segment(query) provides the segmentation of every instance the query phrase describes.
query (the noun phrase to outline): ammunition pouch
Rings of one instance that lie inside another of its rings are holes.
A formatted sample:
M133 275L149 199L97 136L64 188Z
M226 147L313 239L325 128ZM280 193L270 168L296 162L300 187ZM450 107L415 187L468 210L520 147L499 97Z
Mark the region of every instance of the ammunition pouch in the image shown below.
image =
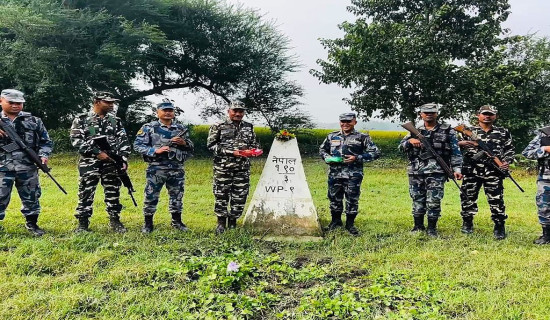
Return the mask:
M18 144L17 146L17 143L13 142L12 143L2 146L1 149L8 153L10 153L14 151L19 149L20 148Z
M430 152L426 152L428 151L421 153L418 155L419 159L420 159L424 161L425 161L431 158L434 158L433 154Z
M479 151L479 152L475 154L472 158L475 162L487 162L488 159L489 161L489 158L486 152L484 151Z

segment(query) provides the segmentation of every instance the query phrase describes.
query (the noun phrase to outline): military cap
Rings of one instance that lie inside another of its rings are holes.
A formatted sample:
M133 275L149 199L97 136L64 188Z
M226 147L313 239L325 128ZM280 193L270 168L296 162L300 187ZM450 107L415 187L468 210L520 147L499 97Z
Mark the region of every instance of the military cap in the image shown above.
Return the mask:
M350 121L356 118L356 114L354 113L343 113L339 115L339 120L342 121L342 120L346 121Z
M115 98L113 94L109 92L105 91L100 91L95 93L94 98L97 100L102 100L108 102L116 102L121 100L116 98Z
M168 101L164 101L162 102L157 104L157 108L158 110L171 109L175 109L175 107L173 103Z
M420 112L429 112L427 113L433 112L437 113L439 110L440 105L435 103L427 103L429 104L425 104L420 107Z
M11 102L20 103L24 103L25 101L23 92L13 89L5 89L1 91L0 96L6 99Z
M478 114L484 113L488 113L497 114L497 111L495 107L490 105L485 105L481 106L478 112Z
M243 103L239 101L232 101L229 107L230 110L237 109L247 110L247 109Z

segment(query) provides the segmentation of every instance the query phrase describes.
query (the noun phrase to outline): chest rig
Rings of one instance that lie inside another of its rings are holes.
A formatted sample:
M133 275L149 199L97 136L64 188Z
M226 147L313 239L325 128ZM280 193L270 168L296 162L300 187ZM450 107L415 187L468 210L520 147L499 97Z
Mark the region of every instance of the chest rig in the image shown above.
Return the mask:
M448 165L450 162L452 152L450 140L450 134L451 126L448 124L439 124L432 130L426 130L425 126L418 127L419 131L423 134L432 146L436 153L442 157ZM407 154L410 161L418 160L427 163L430 159L435 157L424 148L411 148Z

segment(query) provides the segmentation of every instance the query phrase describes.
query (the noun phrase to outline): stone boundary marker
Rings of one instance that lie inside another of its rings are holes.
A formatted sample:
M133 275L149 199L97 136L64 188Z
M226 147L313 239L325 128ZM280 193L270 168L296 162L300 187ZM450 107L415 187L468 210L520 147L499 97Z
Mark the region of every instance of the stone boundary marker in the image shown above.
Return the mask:
M243 224L245 228L249 229L266 240L315 241L322 239L322 231L317 214L306 179L298 146L296 139L281 141L275 139L272 145L263 170L246 213Z

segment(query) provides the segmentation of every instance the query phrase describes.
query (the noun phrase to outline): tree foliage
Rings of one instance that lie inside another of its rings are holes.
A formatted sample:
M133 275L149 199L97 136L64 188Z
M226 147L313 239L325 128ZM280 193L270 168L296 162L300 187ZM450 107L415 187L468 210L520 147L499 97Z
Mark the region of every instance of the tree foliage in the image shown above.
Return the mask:
M415 118L417 107L425 103L436 102L446 105L442 112L443 117L469 109L469 82L467 70L464 65L472 61L482 60L500 44L502 31L501 23L508 17L508 0L352 0L352 5L347 9L357 16L356 22L344 22L339 27L346 33L342 39L325 39L321 42L328 51L328 60L318 60L322 71L312 71L322 82L333 83L355 89L348 100L353 109L370 117L377 112L384 118L397 116L402 120Z
M121 99L119 115L132 121L138 121L136 111L148 107L143 98L172 89L185 88L194 91L205 91L219 98L213 109L223 109L230 100L239 99L245 101L253 115L296 108L303 89L287 77L299 67L288 51L288 40L255 11L213 0L20 0L14 1L2 0L0 8L7 16L0 21L0 48L4 54L0 58L0 65L4 71L0 76L0 86L22 88L29 96L31 111L43 117L48 126L66 125L75 114L87 108L94 90L113 90Z
M489 102L497 106L499 113L499 123L509 128L515 138L515 144L522 148L528 143L533 129L550 124L550 40L543 38L536 38L532 36L518 36L507 38L505 43L498 47L484 60L473 62L467 66L468 77L472 84L469 96L469 102L476 107Z

